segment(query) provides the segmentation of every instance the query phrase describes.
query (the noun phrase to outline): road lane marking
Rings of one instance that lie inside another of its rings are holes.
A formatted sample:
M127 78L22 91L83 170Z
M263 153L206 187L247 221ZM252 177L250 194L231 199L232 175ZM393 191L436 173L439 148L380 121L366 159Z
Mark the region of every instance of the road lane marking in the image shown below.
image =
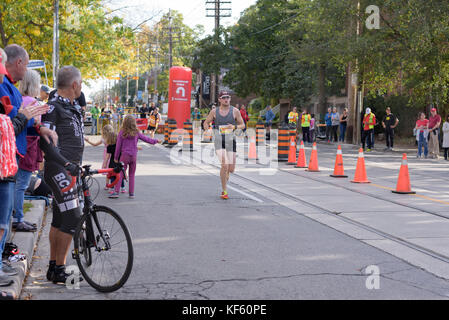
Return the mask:
M424 195L416 194L411 194L411 196L413 196L425 199L431 201L440 203L444 204L449 205L449 202L433 198ZM372 184L372 186L373 186L384 189L391 190L395 190L395 189L388 187L383 186L376 184Z
M264 201L247 193L240 190L236 188L232 187L228 185L228 189L230 189L240 193L249 198L257 202L261 203L265 202Z

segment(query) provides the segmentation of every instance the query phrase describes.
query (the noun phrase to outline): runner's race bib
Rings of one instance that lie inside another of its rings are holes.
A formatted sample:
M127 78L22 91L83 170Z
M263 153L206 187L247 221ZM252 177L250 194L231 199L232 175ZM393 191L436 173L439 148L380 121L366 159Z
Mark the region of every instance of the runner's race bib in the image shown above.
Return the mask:
M233 128L229 128L228 126L219 126L219 130L220 134L232 134L233 132Z

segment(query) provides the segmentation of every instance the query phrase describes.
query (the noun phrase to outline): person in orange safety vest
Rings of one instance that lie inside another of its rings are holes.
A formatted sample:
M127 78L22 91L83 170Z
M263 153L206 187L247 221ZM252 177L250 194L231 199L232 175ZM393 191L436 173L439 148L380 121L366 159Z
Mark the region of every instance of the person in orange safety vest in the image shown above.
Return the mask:
M370 152L372 150L374 143L374 126L377 124L375 115L372 113L370 108L366 108L366 111L363 119L362 126L363 124L362 137L362 146L364 151L365 149L365 143L366 141L367 148L366 152Z

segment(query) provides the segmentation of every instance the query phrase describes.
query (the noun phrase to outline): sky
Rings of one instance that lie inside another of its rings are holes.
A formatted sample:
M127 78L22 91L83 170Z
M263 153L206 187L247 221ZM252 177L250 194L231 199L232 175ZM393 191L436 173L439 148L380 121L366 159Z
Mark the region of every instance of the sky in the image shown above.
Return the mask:
M205 35L213 33L215 21L214 17L206 17L206 0L105 0L106 5L113 9L117 9L117 14L125 19L131 26L135 26L141 22L151 17L155 17L146 24L151 25L159 20L160 17L170 9L178 11L182 13L184 17L184 23L192 28L196 25L200 24L205 27ZM231 1L231 5L227 4L226 7L231 9L231 17L221 19L220 24L224 26L228 26L236 23L240 17L241 12L258 1L256 0L223 0L226 1ZM101 90L103 83L102 79L97 81L91 81L91 86L84 85L83 91L88 98L91 93ZM214 7L214 4L209 4L208 8Z

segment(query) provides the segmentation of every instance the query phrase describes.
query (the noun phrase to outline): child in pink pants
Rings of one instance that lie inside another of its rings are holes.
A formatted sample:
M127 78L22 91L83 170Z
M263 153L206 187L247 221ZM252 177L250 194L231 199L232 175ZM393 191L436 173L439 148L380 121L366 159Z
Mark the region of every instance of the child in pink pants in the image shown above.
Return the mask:
M123 161L125 172L129 168L128 176L129 182L129 197L134 199L134 190L136 166L137 154L138 149L137 144L139 139L150 144L155 144L160 142L160 140L149 138L138 131L135 118L131 115L127 115L124 119L122 127L117 137L116 148L114 158L115 162ZM109 196L109 198L118 198L120 186L123 179L123 172L120 176L120 181L115 186L114 193Z

